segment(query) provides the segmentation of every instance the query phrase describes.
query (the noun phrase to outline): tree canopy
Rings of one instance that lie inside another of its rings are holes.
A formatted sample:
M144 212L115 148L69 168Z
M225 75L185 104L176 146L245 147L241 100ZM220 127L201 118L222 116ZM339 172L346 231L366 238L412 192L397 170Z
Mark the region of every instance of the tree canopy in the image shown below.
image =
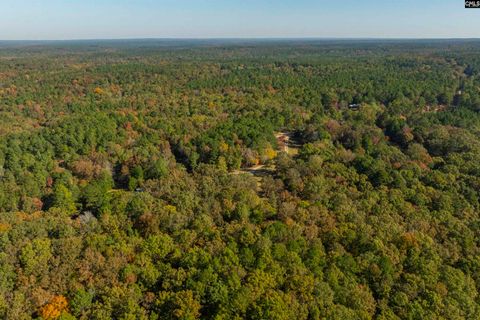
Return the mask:
M480 42L471 40L429 41L302 41L233 43L162 42L128 43L56 43L48 45L0 48L0 319L306 319L480 319ZM296 152L284 152L283 145L291 146Z

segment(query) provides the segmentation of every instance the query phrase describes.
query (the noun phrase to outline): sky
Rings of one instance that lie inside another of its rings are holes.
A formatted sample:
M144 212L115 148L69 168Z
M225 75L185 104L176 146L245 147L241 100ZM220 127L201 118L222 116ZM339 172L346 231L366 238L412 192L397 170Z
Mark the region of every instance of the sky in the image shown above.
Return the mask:
M95 39L160 38L379 38L475 38L480 37L480 9L465 9L462 0L261 0L0 0L0 40L40 40Z

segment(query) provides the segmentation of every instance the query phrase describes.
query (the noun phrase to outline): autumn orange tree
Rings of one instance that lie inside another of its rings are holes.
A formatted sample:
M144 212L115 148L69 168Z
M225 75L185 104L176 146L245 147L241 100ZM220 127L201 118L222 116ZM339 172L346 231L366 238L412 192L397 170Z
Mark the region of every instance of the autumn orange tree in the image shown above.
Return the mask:
M53 319L58 319L61 315L63 312L68 311L68 304L67 300L64 296L60 295L54 297L51 301L42 307L39 312L41 317L46 320Z

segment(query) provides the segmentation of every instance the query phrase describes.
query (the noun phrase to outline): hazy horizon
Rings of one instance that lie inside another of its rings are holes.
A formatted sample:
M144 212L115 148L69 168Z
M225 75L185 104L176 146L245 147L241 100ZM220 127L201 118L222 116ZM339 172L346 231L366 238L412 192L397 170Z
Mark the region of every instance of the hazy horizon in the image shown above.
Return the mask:
M68 42L77 41L81 42L96 41L224 41L304 41L413 41L432 40L436 41L475 40L473 41L480 40L480 36L478 37L409 37L411 38L403 37L195 37L138 37L124 38L120 37L116 38L75 38L53 39L0 39L0 42Z

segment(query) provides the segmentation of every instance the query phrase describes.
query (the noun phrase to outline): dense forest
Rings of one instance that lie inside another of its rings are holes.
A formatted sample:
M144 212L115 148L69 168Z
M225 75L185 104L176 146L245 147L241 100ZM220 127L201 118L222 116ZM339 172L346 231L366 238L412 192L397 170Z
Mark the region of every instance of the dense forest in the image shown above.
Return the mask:
M0 319L147 319L257 319L480 319L480 41L459 40L417 41L238 41L174 41L140 40L136 41L22 42L0 42ZM280 138L288 135L295 144L294 152L286 152L285 144L293 144Z

